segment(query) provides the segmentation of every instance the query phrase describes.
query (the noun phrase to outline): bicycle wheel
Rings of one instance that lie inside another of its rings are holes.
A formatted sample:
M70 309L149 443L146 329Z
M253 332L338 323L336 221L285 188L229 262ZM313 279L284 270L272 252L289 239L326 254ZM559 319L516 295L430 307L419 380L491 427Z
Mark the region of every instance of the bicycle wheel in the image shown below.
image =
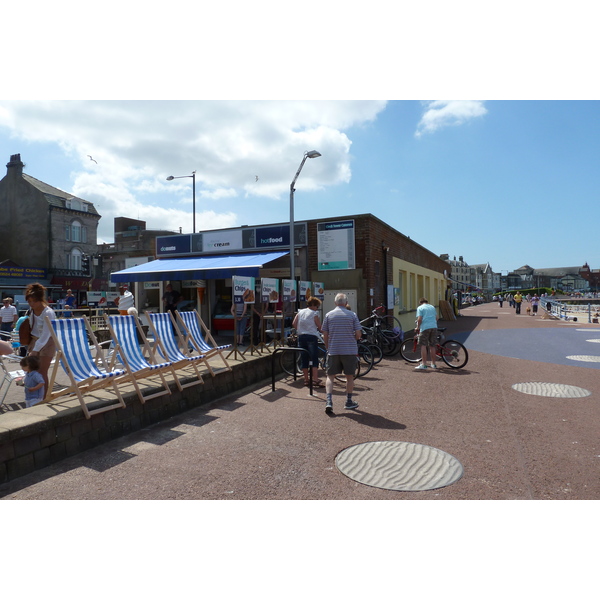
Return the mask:
M299 369L299 363L298 361L300 353L293 351L286 351L284 350L280 352L280 357L279 359L281 368L286 374L294 376L295 374L297 375L302 373L301 369Z
M400 352L402 357L407 361L413 363L418 363L421 359L421 353L420 348L416 342L416 338L409 338L404 340L400 346Z
M449 340L441 345L441 359L449 366L456 369L464 367L468 361L468 353L465 347L459 342L453 340Z
M369 343L367 343L368 346L371 351L373 358L373 365L376 365L380 363L383 357L383 353L381 349L378 345Z
M373 355L368 345L363 343L359 343L358 346L359 357L363 364L361 367L360 377L366 375L373 367L374 362L373 359Z
M381 348L383 355L387 356L391 356L395 354L399 351L400 347L400 341L398 337L393 333L385 330L379 330L376 335L376 344Z

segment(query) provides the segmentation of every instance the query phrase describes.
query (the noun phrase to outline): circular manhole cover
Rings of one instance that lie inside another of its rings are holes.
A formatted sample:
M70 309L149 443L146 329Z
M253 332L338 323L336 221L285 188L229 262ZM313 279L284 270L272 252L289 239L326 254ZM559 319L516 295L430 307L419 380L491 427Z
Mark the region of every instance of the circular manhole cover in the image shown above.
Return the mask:
M463 466L454 456L430 446L406 442L387 441L361 443L342 450L337 456L335 462L338 469L350 479L372 487L398 491L422 491L435 489L447 486L459 480L463 473Z
M596 343L600 343L600 339L590 339L586 340L587 342Z
M591 395L591 392L583 388L571 385L550 383L534 382L521 383L513 384L512 387L516 391L527 394L547 397L568 398L583 398Z
M600 356L590 355L571 355L566 357L568 359L576 361L587 362L600 362Z

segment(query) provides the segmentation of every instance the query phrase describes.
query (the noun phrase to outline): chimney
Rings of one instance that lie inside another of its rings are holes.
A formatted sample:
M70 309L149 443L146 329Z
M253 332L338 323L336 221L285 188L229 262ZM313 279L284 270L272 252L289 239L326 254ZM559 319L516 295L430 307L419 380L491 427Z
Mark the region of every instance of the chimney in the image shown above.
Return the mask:
M7 165L7 176L16 177L22 177L24 165L21 160L20 154L14 154L16 155L11 155L9 163Z

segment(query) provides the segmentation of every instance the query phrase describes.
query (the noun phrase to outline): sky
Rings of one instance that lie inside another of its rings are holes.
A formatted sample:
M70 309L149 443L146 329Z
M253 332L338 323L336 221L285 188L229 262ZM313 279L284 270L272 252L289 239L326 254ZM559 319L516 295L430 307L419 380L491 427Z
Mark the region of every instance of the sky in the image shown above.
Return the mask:
M507 272L527 264L535 268L580 266L587 261L592 268L600 268L600 253L596 233L599 226L588 209L597 204L600 185L600 101L471 100L213 101L146 100L68 101L0 100L0 155L7 163L11 154L20 153L27 174L93 203L102 216L98 230L98 242L113 242L113 218L121 216L144 220L148 228L192 232L192 171L196 172L196 230L289 222L289 187L306 151L317 149L323 156L306 161L294 188L295 221L371 213L437 255L461 256L470 264L489 263L496 272Z

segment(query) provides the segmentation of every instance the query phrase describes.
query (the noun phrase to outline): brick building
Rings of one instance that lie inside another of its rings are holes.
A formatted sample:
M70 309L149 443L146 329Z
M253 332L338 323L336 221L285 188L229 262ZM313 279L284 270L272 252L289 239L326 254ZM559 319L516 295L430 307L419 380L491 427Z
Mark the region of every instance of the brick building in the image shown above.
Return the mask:
M19 154L10 156L6 176L0 180L0 231L2 242L0 246L0 264L11 266L0 271L0 286L3 295L20 295L29 283L39 281L52 291L70 287L74 290L86 290L93 286L90 270L84 268L84 257L95 255L97 248L97 229L100 216L92 203L45 183L23 172L24 165Z

